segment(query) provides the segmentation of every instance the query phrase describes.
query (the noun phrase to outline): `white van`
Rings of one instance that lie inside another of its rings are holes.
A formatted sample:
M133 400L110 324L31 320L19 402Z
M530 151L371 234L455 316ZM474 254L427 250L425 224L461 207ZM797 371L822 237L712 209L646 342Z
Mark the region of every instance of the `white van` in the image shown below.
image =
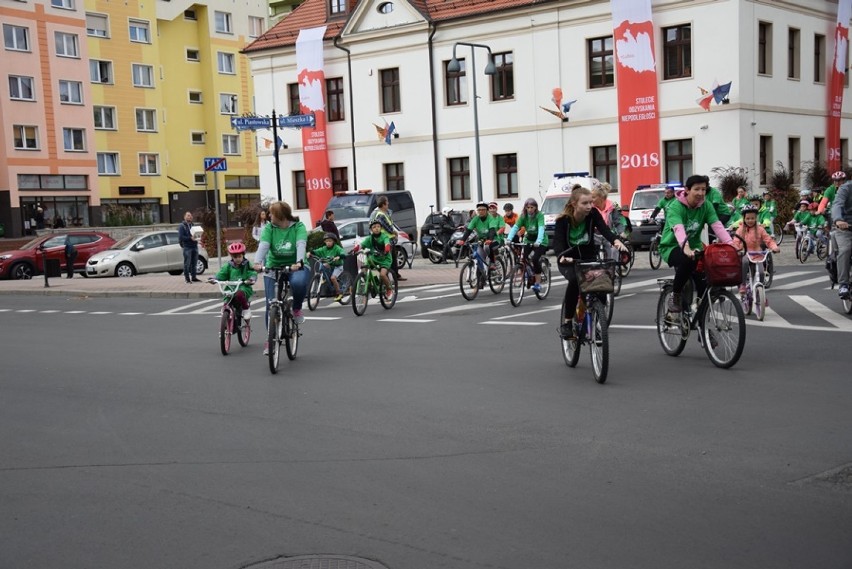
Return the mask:
M670 184L659 184L639 186L632 196L628 214L632 227L630 241L635 248L649 245L658 230L656 225L641 225L648 219L659 201L663 198L666 188L678 189L681 184L674 183ZM664 220L664 211L661 210L656 217Z
M543 203L539 206L544 216L545 230L552 248L556 218L562 211L570 196L572 187L576 184L591 190L600 183L598 179L589 176L589 172L573 172L569 173L556 173L548 188Z

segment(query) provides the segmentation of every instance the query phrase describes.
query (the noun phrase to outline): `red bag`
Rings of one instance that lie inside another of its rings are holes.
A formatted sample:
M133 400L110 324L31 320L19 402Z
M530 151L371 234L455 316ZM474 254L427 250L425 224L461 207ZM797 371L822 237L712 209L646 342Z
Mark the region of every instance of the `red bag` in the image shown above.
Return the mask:
M705 274L709 285L714 286L735 286L742 283L743 279L741 259L735 247L730 244L714 243L706 246L704 250L703 262Z

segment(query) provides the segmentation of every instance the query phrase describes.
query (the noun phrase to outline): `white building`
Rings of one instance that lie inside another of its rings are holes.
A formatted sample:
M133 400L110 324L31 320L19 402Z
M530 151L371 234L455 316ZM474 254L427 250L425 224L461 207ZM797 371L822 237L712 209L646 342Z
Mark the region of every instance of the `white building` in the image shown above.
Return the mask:
M289 113L296 98L295 43L299 30L328 24L324 51L327 94L329 155L335 189L409 190L414 194L421 221L432 204L467 210L477 201L475 111L478 115L483 200L514 201L541 196L555 172L588 171L618 187L617 78L613 77L611 2L588 0L457 2L421 0L308 0L245 50L251 61L258 114ZM765 173L779 161L788 169L798 170L805 161L826 159L828 67L833 55L836 0L652 0L660 127L660 180L673 181L723 165L748 168L755 188L766 183ZM279 155L284 199L305 210L304 189L298 187L298 174L303 168L300 134L289 130L281 135L288 148ZM272 153L261 144L259 154L262 194L275 196L275 169ZM733 82L727 104L713 104L707 112L697 104L701 88L709 90L715 83ZM446 70L457 42L480 43L493 53L498 75L485 76L488 51L483 47L456 46L457 59L464 59L462 72L455 78ZM576 99L565 122L540 107L557 110L551 99L554 87L562 88L565 101ZM399 135L389 146L377 138L376 127L392 120ZM848 164L849 113L842 113L841 164ZM473 105L473 81L479 94L478 104Z

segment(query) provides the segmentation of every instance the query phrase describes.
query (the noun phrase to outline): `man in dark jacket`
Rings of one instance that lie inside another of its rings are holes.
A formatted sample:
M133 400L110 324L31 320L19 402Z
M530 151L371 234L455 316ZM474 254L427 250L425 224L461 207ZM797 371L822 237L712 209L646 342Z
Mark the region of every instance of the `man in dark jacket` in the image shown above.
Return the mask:
M850 263L852 263L852 182L845 182L838 191L832 203L831 218L836 231L832 231L832 236L837 245L837 262L839 289L839 296L844 299L850 298Z
M183 249L184 269L183 273L187 283L200 282L197 277L196 270L198 259L198 244L197 240L192 233L192 223L193 217L191 212L187 211L184 216L184 220L180 225L178 230L179 236L179 243Z
M339 235L339 231L334 220L335 216L334 211L330 210L327 210L324 215L323 219L319 221L317 225L320 226L325 233L332 233L336 236L338 241L340 240Z
M74 263L78 254L78 252L71 242L71 236L66 235L65 247L64 254L66 262L66 271L67 275L66 278L70 279L73 278L74 270Z

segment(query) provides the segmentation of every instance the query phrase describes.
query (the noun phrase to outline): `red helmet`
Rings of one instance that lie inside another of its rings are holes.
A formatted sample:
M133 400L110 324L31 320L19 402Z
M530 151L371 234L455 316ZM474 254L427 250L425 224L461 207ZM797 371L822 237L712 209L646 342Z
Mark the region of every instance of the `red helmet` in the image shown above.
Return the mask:
M838 171L834 173L833 173L831 177L834 180L841 180L846 178L846 173L843 171Z
M233 242L228 247L228 253L232 255L240 254L244 254L246 251L246 246L241 242Z

